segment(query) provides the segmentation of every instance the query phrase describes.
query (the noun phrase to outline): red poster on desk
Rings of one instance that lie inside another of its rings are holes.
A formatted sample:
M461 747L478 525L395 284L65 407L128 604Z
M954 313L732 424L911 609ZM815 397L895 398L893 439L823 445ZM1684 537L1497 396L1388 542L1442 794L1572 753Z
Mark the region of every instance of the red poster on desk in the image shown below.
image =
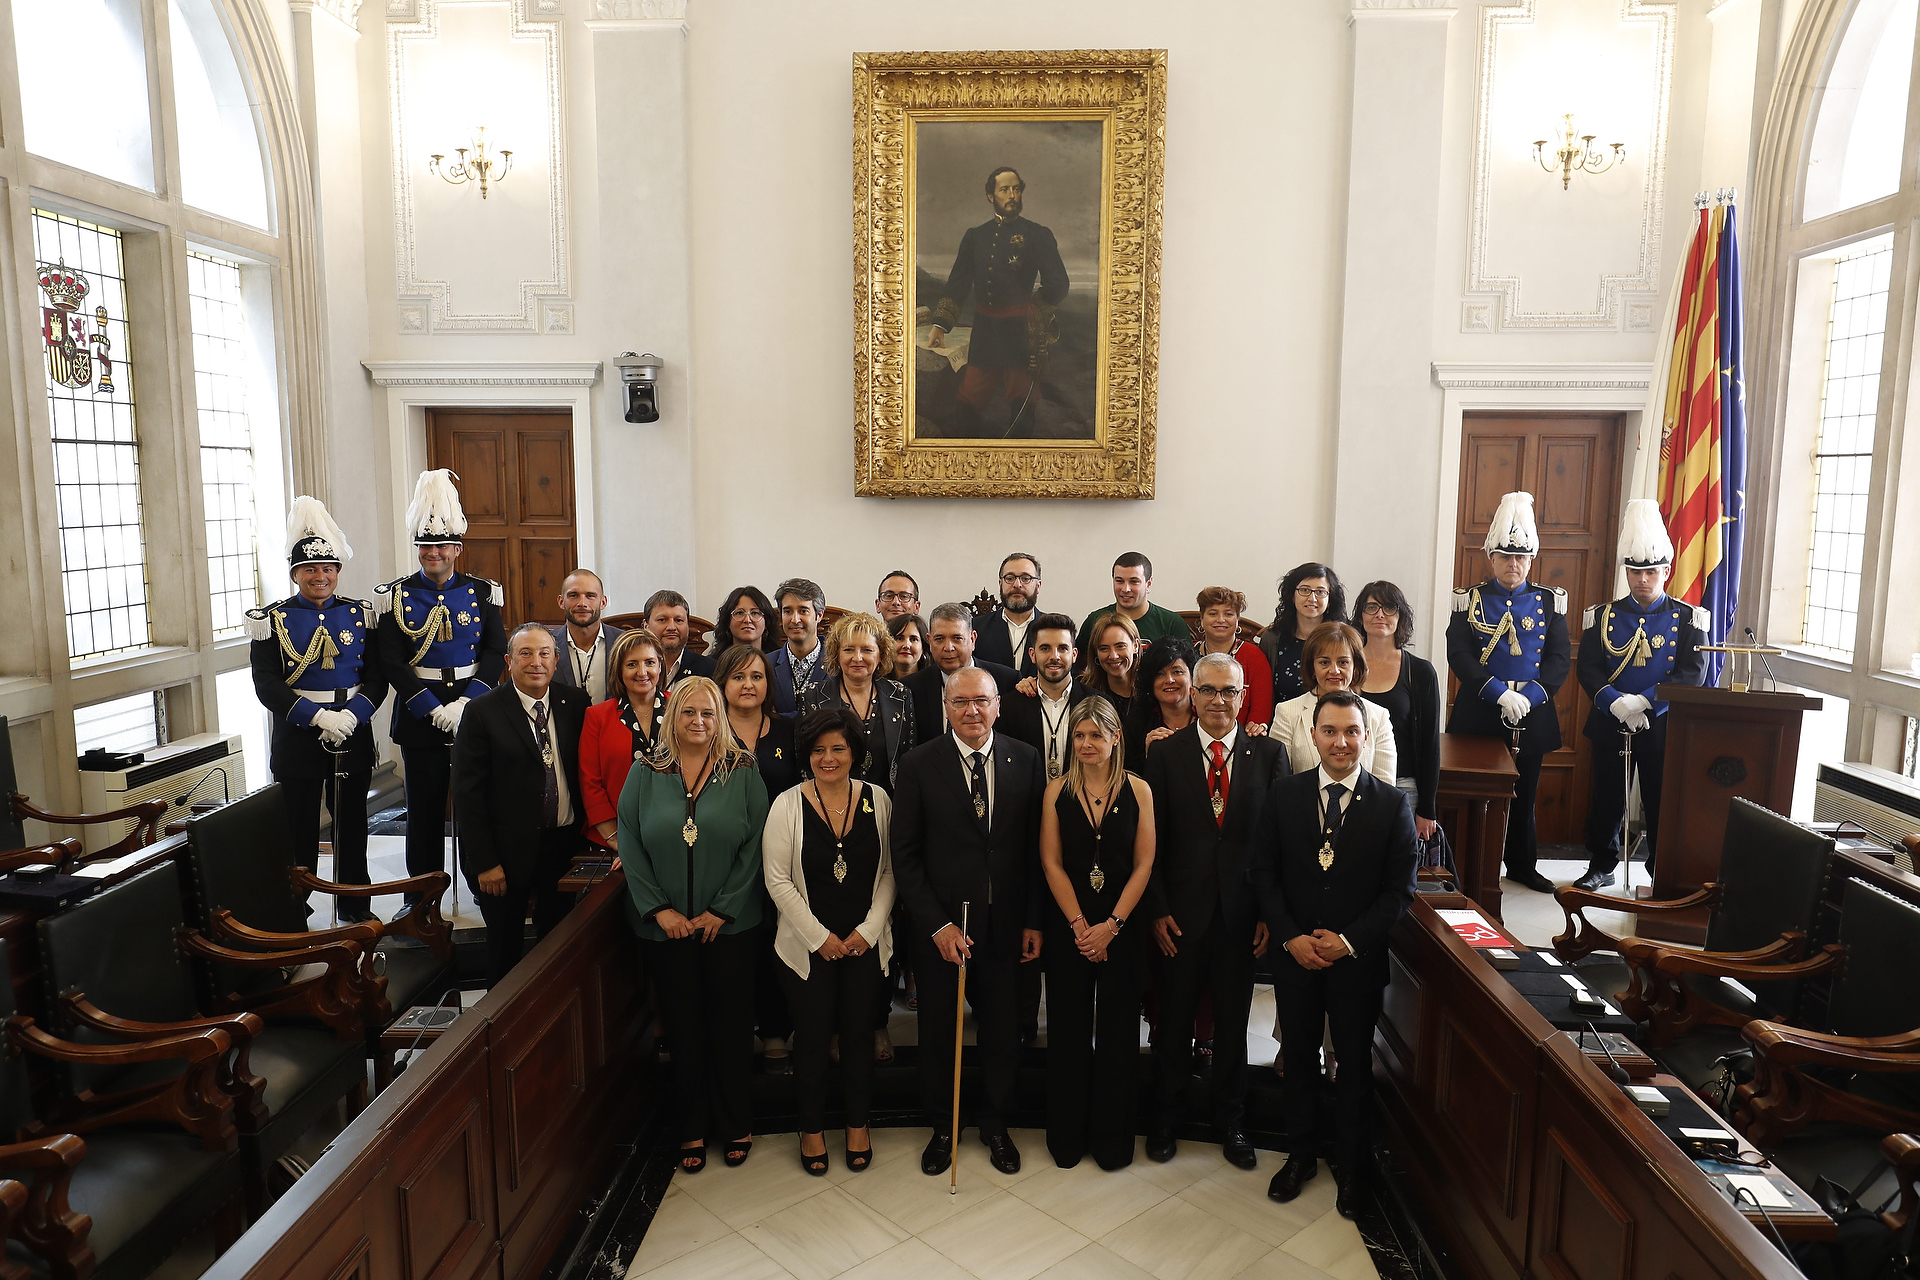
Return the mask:
M1461 939L1471 946L1479 948L1499 948L1511 946L1511 942L1477 911L1465 909L1441 909L1437 913Z

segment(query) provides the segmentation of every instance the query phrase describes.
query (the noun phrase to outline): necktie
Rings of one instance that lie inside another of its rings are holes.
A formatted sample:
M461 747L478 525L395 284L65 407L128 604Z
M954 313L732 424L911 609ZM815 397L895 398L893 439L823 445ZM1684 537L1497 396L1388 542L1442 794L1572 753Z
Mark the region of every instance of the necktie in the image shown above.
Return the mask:
M1325 789L1327 800L1324 834L1326 842L1331 843L1337 838L1344 814L1344 809L1341 802L1348 789L1340 783L1329 783Z
M542 825L551 828L559 825L559 794L554 752L548 729L547 707L544 700L534 704L534 723L537 743L539 747L545 770L542 803Z
M1224 826L1224 814L1230 790L1230 780L1225 767L1225 747L1221 741L1213 741L1210 746L1212 758L1209 776L1209 786L1212 799L1212 809L1218 826Z
M970 787L974 812L979 830L984 837L989 833L989 805L985 774L985 758L982 752L975 751L970 754L971 783Z

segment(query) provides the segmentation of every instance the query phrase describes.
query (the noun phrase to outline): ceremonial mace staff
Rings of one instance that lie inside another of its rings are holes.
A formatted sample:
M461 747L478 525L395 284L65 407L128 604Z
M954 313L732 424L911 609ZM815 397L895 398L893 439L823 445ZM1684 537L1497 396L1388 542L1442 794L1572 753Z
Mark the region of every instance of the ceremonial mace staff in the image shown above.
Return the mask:
M1622 885L1624 896L1631 900L1633 896L1631 881L1631 864L1632 846L1630 842L1630 824L1633 771L1632 739L1637 731L1623 725L1620 731L1621 743L1620 752L1623 762L1623 810L1620 825L1620 863L1622 871Z
M958 1163L961 1080L961 1064L968 955L964 949L967 945L970 903L963 901L960 943L962 947L957 983L953 1072L953 1092L950 1134L950 1195L957 1195L957 1167Z

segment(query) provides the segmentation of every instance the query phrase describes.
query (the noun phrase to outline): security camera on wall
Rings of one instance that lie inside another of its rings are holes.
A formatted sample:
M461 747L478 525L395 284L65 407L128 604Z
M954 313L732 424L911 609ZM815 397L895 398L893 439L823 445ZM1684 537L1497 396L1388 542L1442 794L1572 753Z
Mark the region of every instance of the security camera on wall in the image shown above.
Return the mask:
M650 423L660 420L657 393L657 382L661 366L660 358L650 353L637 355L629 350L616 363L620 370L625 389L625 406L624 421L631 423Z

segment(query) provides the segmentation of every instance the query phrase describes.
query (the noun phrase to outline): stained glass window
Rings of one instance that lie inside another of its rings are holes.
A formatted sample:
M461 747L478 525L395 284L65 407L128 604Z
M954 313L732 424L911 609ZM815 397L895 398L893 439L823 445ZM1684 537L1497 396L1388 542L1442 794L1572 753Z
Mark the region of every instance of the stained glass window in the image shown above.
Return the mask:
M26 149L37 154L147 191L155 188L153 131L147 71L147 44L141 0L11 0Z
M244 628L244 612L259 602L252 424L248 412L246 349L239 264L197 251L188 256L189 295L213 619L216 635L230 635Z
M139 461L120 233L65 215L35 209L33 218L41 310L41 350L51 418L55 489L70 656L76 660L143 647L151 642L139 479Z

